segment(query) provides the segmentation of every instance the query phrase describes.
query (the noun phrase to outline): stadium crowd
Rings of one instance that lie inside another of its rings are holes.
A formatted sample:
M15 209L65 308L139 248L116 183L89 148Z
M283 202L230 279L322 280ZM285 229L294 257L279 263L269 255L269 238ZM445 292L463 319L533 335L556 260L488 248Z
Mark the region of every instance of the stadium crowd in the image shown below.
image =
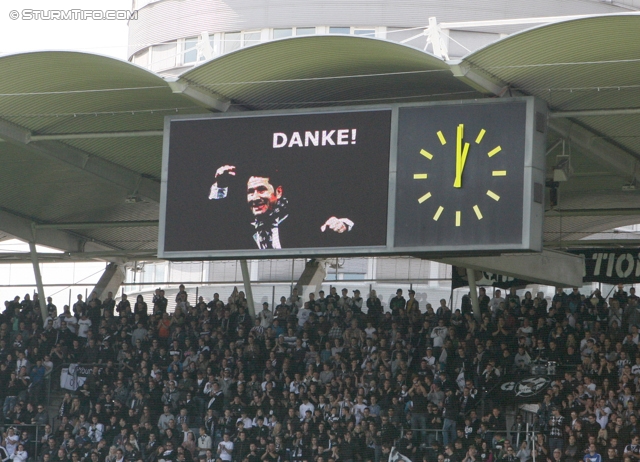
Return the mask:
M479 289L480 322L474 318L469 295L463 298L461 309L450 310L445 299L436 306L421 306L411 289L406 300L400 288L385 308L373 290L365 300L358 290L312 294L305 301L295 290L272 308L266 302L255 317L250 316L244 294L236 291L224 302L216 293L208 303L201 298L192 306L182 285L171 303L158 288L149 304L139 295L133 304L124 294L118 304L111 293L102 301L92 294L86 302L80 294L75 304L59 311L49 297L47 318L42 320L37 297L7 301L0 319L0 394L4 423L1 453L3 461L73 462L362 461L387 461L393 448L409 460L447 462L606 461L616 462L640 460L640 430L636 392L640 370L640 307L633 287L628 295L621 285L608 300L598 290L586 297L576 289L567 294L559 288L552 300L526 292L521 299L514 288L504 295L496 289L490 298L483 287ZM522 414L507 428L506 411L519 403L501 396L499 385L510 378L526 377L536 364L556 363L559 374L539 399L535 444L517 433L524 429ZM92 369L79 389L66 393L56 416L47 415L45 378L59 384L60 365L79 362ZM30 424L42 426L37 439Z

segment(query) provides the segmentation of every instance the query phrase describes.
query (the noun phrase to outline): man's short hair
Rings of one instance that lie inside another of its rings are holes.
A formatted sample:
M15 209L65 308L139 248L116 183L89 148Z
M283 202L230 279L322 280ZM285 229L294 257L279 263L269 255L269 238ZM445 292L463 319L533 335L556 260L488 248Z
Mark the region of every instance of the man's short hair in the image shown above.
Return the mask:
M247 171L248 175L246 179L248 181L250 177L262 178L266 178L270 184L274 187L274 191L278 186L283 186L282 179L281 169L277 166L259 166L257 167L252 167Z

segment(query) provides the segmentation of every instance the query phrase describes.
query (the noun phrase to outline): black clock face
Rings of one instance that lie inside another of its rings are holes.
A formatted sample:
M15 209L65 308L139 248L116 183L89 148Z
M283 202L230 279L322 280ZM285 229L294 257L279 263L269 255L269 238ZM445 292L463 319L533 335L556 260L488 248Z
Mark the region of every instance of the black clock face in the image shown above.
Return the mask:
M524 177L526 105L523 101L499 104L448 105L423 107L404 107L399 109L395 235L395 247L434 246L446 246L517 245L523 241L523 185Z

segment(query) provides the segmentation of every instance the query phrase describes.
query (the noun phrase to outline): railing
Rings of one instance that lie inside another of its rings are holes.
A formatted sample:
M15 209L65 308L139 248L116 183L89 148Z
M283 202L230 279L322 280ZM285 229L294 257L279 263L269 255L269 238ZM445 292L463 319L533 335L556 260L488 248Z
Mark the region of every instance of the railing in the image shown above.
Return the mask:
M29 456L29 460L38 460L40 447L43 444L40 440L40 436L44 434L44 429L45 425L39 424L14 424L9 426L15 428L17 435L24 431L28 431L34 439L32 441L31 439L26 443L25 448Z
M46 393L46 401L47 405L51 405L51 394L54 387L59 387L59 380L61 373L62 369L67 366L63 363L55 367L45 375Z
M536 460L533 454L533 450L535 446L536 436L538 432L535 430L533 425L526 424L526 429L521 431L502 429L493 429L488 432L492 434L500 433L505 435L505 440L509 441L511 445L517 452L522 442L526 441L528 444L528 448L532 450L532 456ZM396 445L400 439L404 438L406 431L412 430L414 441L418 440L423 431L426 436L425 441L420 442L426 445L427 451L432 447L432 443L436 441L441 444L443 440L442 437L443 429L429 429L411 428L405 429L403 426L400 430L400 437L395 441ZM495 451L497 448L489 448Z

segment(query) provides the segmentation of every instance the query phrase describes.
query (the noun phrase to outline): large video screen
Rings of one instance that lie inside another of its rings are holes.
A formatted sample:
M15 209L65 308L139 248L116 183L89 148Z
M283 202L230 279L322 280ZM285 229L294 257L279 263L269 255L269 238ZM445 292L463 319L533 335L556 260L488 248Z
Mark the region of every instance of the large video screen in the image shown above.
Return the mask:
M382 106L216 114L166 117L165 122L158 257L169 259L214 259L388 255L412 255L426 258L463 255L484 255L541 250L545 184L546 104L530 96L470 101L394 104Z
M387 231L390 149L391 109L380 109L309 114L278 114L263 116L232 116L170 120L168 150L165 154L163 173L166 191L159 251L166 256L189 257L258 256L277 255L349 253L350 248L370 249L387 246Z

